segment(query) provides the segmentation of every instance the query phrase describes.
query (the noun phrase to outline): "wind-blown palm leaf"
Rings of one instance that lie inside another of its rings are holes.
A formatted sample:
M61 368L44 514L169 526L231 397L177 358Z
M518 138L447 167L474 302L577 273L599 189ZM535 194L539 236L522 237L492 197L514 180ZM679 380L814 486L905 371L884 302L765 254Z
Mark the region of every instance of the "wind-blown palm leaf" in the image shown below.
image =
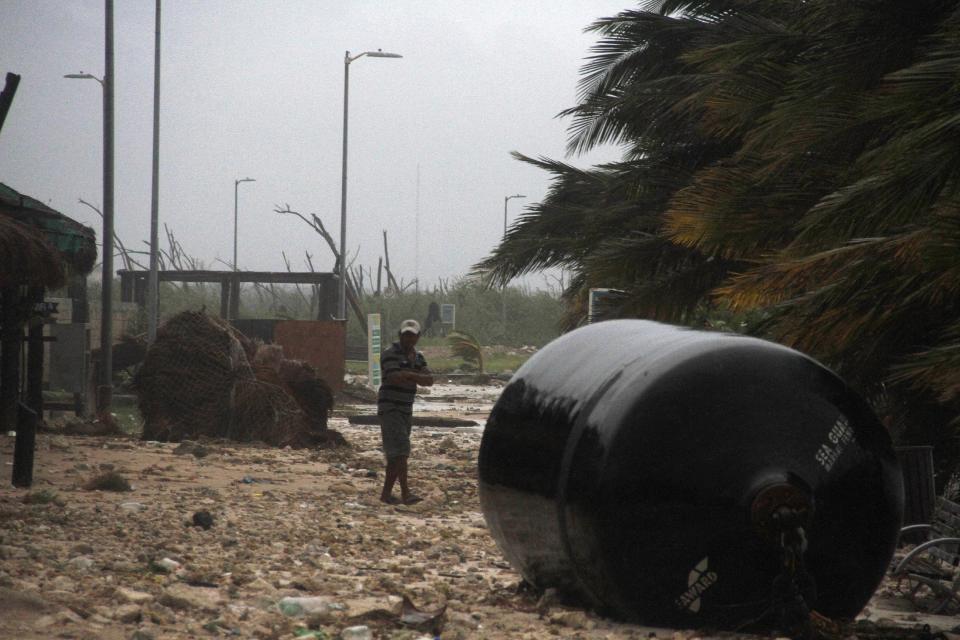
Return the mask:
M447 337L447 341L454 355L477 367L478 372L482 374L484 371L484 363L482 349L478 341L470 334L460 331L451 331Z

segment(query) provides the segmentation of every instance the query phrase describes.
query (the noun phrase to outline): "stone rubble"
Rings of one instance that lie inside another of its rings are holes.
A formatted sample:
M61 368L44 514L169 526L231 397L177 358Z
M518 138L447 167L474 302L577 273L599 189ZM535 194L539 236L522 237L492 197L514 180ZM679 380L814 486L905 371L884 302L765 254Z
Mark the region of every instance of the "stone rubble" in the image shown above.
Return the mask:
M413 506L387 506L378 500L383 465L379 429L333 417L329 426L343 433L351 446L324 450L277 449L222 441L203 442L204 456L184 455L182 445L113 438L38 434L34 488L0 490L0 638L67 638L119 640L177 640L201 637L232 637L276 640L300 638L432 638L435 630L401 624L401 603L405 595L422 611L445 611L435 623L443 639L568 637L588 640L638 638L710 638L695 632L655 629L613 622L591 612L563 607L554 596L527 591L488 535L478 500L476 458L483 429L414 428L410 485L425 501ZM470 407L453 413L483 421L500 388L439 387L429 400ZM135 486L132 492L85 491L84 482L106 469L118 472ZM0 465L9 474L14 439L0 435ZM210 529L193 526L191 516L202 509L214 517ZM55 491L58 501L24 501L27 493Z

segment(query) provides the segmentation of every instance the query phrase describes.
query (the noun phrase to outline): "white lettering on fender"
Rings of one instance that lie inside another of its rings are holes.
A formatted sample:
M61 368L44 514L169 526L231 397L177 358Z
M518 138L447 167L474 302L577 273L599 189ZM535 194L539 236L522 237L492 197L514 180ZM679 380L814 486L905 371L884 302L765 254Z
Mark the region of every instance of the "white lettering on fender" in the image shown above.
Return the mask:
M718 577L716 573L708 570L709 557L704 557L690 572L688 578L688 588L680 597L675 600L675 604L682 609L686 609L694 613L698 613L701 607L701 595L717 581Z
M827 436L828 442L822 444L815 455L815 459L822 467L826 471L830 471L845 449L848 444L853 440L853 432L846 417L841 415L834 424Z

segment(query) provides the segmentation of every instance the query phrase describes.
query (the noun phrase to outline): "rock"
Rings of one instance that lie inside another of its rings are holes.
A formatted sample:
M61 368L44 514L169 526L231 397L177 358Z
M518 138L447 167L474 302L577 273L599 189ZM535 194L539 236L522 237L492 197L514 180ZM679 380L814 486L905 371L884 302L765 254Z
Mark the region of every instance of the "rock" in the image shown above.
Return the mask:
M49 614L40 617L35 620L33 625L35 629L41 630L49 628L57 623L55 616Z
M139 605L154 600L154 596L149 593L137 591L123 587L118 587L115 591L116 596L123 601Z
M143 511L147 508L144 504L137 502L124 502L119 505L120 509L128 512L135 513Z
M109 563L109 569L114 572L119 573L136 573L142 571L142 565L132 562L120 560Z
M341 483L336 483L329 486L328 491L332 493L339 493L343 494L354 493L357 491L356 487L352 484L348 482L339 482Z
M342 640L372 640L373 636L369 627L364 625L359 625L357 626L348 627L342 630L340 636Z
M459 449L456 440L450 436L446 436L437 444L439 452L445 452Z
M88 544L84 543L80 543L71 547L70 553L71 557L82 555L87 555L93 553L94 551L93 547Z
M153 563L153 566L157 569L163 572L170 573L177 571L182 565L178 562L168 557L165 557L160 560Z
M256 593L269 595L277 592L277 589L269 582L261 577L259 577L254 580L247 583L244 587Z
M59 625L63 625L71 623L78 623L83 621L82 617L69 609L62 609L53 615L55 624Z
M176 614L169 608L154 602L145 604L142 610L144 617L148 618L152 623L163 626L175 623L176 619Z
M81 571L89 571L95 564L94 560L88 556L83 555L75 557L68 561L67 565Z
M588 627L590 622L585 613L581 611L559 611L550 615L549 619L552 624L556 624L575 629L584 629Z
M356 599L347 600L344 602L347 617L360 621L365 619L385 617L398 616L400 612L400 603L394 601L388 598L376 597L365 597Z
M113 613L112 618L121 622L130 623L138 622L142 619L142 614L140 606L135 604L125 604L117 608Z
M214 524L214 517L207 511L198 511L193 514L192 519L193 526L199 527L205 530L209 530Z
M75 581L66 576L58 575L49 582L47 586L49 590L69 592L73 591L75 589L76 585Z
M29 557L28 552L23 548L6 545L0 545L0 559L25 559Z
M284 615L291 616L298 616L306 614L325 613L330 611L333 602L331 598L326 596L315 596L311 597L285 597L281 599L278 606L280 610Z
M131 636L130 640L154 640L154 635L148 631L140 629L135 631Z
M222 597L217 589L205 587L192 587L181 584L174 584L167 588L161 596L158 602L175 610L187 610L196 609L211 613L217 612L223 603Z

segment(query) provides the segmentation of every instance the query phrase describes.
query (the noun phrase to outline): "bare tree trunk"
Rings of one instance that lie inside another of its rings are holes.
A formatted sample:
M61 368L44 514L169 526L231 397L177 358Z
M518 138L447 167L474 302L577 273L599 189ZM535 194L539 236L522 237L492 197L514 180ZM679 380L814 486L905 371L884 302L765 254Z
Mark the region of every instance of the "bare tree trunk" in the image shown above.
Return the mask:
M394 292L399 293L400 289L391 271L388 250L387 231L383 229L384 247L384 264L388 280L388 292L391 288Z
M134 265L145 271L146 267L131 257L132 252L128 250L117 233L114 230L114 241L120 253L124 266L125 270L132 270ZM99 208L86 201L81 198L78 203L85 205L93 210L102 218L103 215Z
M336 265L340 264L341 258L345 267L340 272L345 279L345 284L347 299L356 316L365 334L367 330L366 319L360 306L357 294L351 284L346 256L342 257L337 249L332 237L326 229L321 220L316 214L310 214L311 219L307 219L303 214L290 209L289 205L285 204L283 209L275 205L275 213L293 215L301 219L326 241L336 260L334 271L337 271Z

